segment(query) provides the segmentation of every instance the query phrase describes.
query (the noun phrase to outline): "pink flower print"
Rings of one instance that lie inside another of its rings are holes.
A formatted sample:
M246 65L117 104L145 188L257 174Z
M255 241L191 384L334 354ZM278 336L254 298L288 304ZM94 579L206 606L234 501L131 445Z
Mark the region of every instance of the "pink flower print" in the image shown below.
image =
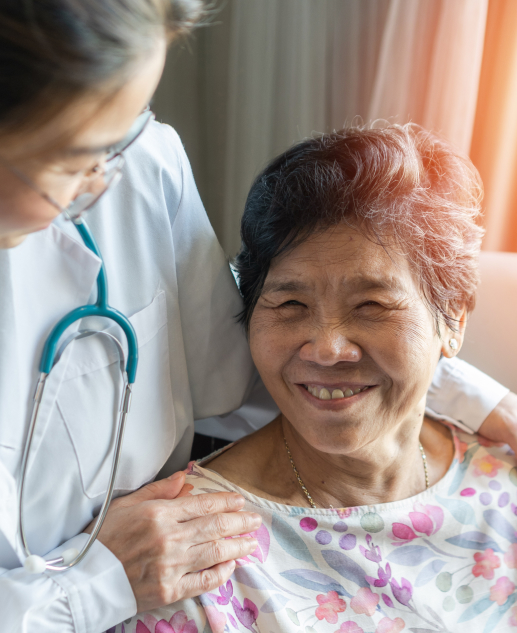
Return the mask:
M414 529L403 523L392 523L392 534L394 538L399 540L393 543L393 545L400 545L408 543L424 534L430 536L436 533L443 526L444 515L443 511L440 507L431 505L425 505L418 503L414 503L414 511L409 513L409 518ZM415 533L420 532L420 534Z
M453 438L455 449L455 456L461 464L464 460L465 453L468 448L468 444L460 439L454 434Z
M149 630L150 631L154 631L155 628L158 621L153 615L149 614L145 614L143 617L143 623Z
M242 607L235 596L232 600L232 605L236 616L240 623L246 628L253 630L252 626L258 618L258 608L254 603L247 598L244 598Z
M491 478L497 476L499 468L503 467L503 463L499 460L493 457L490 453L480 458L473 460L472 463L475 467L473 473L476 476L480 476L484 475Z
M498 557L490 547L483 552L484 553L478 552L474 554L474 559L476 562L472 569L472 574L476 577L482 576L486 579L491 580L494 576L494 569L499 568L501 564Z
M347 621L342 623L340 627L335 633L364 633L364 630L360 627L354 622L350 621Z
M504 557L504 561L507 566L512 569L517 568L517 543L513 543L505 554Z
M390 597L387 594L383 593L384 594L381 594L383 600L387 607L394 608L394 604Z
M410 582L403 577L401 580L401 583L400 587L398 583L394 578L390 582L390 586L392 590L394 596L397 601L404 606L408 606L411 600L413 591L412 586Z
M380 548L378 546L374 546L372 538L370 534L367 534L366 538L366 542L368 546L368 550L360 545L359 548L363 556L369 560L373 562L379 563L382 559Z
M340 598L336 591L329 591L326 595L322 594L315 596L319 606L316 609L315 614L319 621L324 619L329 623L335 624L338 619L338 613L344 612L346 608L346 602Z
M516 605L512 607L511 612L510 610L511 615L509 619L509 624L512 626L517 627L517 605Z
M512 594L515 588L514 582L510 581L508 577L504 576L498 579L495 584L490 589L490 600L496 602L500 606L504 604L508 598L508 596Z
M335 510L340 518L340 519L344 519L350 516L353 508L339 508Z
M227 619L225 614L217 610L215 606L209 605L204 607L207 618L211 629L213 633L224 633L226 626L226 621Z
M389 563L386 563L385 571L379 564L378 573L378 577L377 579L370 576L365 576L365 580L376 587L382 587L386 586L391 577L391 569Z
M355 597L351 599L350 606L356 614L365 614L370 616L373 615L379 602L379 596L372 592L370 588L361 587L358 591Z
M257 548L252 553L245 557L237 559L236 563L240 566L254 563L247 556L255 557L258 561L262 563L266 561L269 552L270 544L270 535L267 527L262 523L258 530L239 536L253 537L257 539L258 543Z
M230 579L226 584L219 587L219 591L221 595L216 597L216 600L219 605L228 605L233 595L233 585Z
M396 522L392 524L392 533L394 538L400 540L391 544L395 545L402 545L411 542L413 539L418 538L417 534L408 526L405 524Z
M428 504L424 505L419 503L414 503L414 512L409 514L410 519L414 528L418 532L422 532L429 536L438 532L443 524L444 518L444 514L441 507ZM425 515L431 522L431 526L424 518Z
M151 633L150 629L140 620L137 621L136 629L136 633Z
M182 609L173 615L168 622L165 620L160 620L156 625L154 633L198 633L198 629L193 619L188 620L186 613Z
M405 623L399 616L393 620L388 617L383 617L380 621L377 626L375 633L398 633L405 628Z

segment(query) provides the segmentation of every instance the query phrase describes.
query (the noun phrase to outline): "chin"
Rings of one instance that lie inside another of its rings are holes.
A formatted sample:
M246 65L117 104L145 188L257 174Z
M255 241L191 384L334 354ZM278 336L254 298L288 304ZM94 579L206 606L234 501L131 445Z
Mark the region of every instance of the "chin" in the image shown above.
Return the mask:
M19 245L26 239L27 235L18 235L14 236L0 236L0 249L10 249L15 247Z

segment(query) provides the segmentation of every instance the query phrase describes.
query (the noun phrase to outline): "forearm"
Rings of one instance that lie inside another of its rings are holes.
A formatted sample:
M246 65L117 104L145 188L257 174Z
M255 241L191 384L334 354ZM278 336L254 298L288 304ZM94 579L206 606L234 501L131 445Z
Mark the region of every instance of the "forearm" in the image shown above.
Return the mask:
M503 442L510 445L513 450L517 453L517 395L510 391L500 402L481 425L479 429L479 433L496 442Z

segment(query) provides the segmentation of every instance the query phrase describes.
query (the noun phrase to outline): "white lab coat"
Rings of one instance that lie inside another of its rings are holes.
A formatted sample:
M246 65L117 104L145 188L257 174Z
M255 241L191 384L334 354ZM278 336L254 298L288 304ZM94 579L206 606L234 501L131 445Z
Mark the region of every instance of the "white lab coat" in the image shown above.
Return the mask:
M128 151L123 182L90 212L88 221L103 253L108 275L111 305L129 315L138 335L140 361L114 494L125 494L152 480L158 474L186 466L196 419L201 431L232 439L264 424L275 412L259 388L243 330L234 318L242 307L235 282L203 209L182 144L172 128L154 123ZM121 563L98 541L82 563L65 573L27 574L20 565L24 557L16 541L17 515L16 487L43 343L54 323L71 309L94 299L99 260L83 245L73 226L60 218L46 230L32 235L16 249L0 251L0 620L2 633L99 633L136 613L136 602ZM121 388L116 350L97 336L79 340L69 347L50 376L34 439L26 487L24 514L29 544L34 553L52 555L72 546L80 548L87 538L81 531L97 513L107 488L114 424ZM455 418L461 411L472 427L477 426L508 391L471 367L458 362L440 365L430 406ZM472 399L461 402L468 381ZM235 414L214 418L239 408L246 401L245 407ZM123 340L117 327L111 331ZM95 322L99 328L110 324Z

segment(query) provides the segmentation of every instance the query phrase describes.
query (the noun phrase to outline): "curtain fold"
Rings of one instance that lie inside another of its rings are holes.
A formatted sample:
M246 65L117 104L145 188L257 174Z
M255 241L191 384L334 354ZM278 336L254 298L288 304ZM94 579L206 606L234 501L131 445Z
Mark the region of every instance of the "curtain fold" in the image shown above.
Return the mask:
M487 231L483 246L484 250L501 251L517 251L517 2L513 0L491 0L489 9L476 117L470 156L480 172L485 188L485 223Z
M364 121L381 118L402 123L411 120L442 133L465 152L469 150L473 128L485 34L488 0L289 0L228 0L212 27L200 29L190 47L178 53L166 69L167 78L158 91L155 109L162 119L174 121L186 145L207 211L226 252L233 256L239 248L239 223L249 185L266 162L291 144L316 132L336 130L360 117ZM195 65L195 71L186 79L186 70ZM174 89L188 81L183 93ZM199 100L189 108L190 98Z

